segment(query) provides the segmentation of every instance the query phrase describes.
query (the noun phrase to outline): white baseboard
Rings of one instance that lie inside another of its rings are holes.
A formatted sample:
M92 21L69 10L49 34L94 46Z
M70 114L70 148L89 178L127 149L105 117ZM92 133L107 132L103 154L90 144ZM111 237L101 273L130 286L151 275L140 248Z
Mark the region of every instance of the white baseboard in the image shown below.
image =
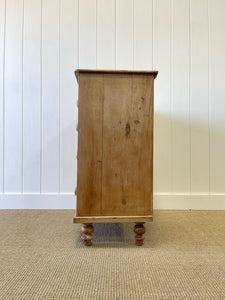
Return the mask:
M187 194L155 194L154 197L153 201L153 205L154 209L168 209L187 210L191 209L192 210L225 210L225 194L191 194L193 195Z
M72 194L0 194L0 209L75 209L76 203L76 197Z
M72 194L0 194L0 209L75 209L76 205L76 197ZM154 198L153 203L154 205L154 209L163 209L186 210L225 210L225 194L214 194L210 195L206 194L193 195L183 194L154 194Z

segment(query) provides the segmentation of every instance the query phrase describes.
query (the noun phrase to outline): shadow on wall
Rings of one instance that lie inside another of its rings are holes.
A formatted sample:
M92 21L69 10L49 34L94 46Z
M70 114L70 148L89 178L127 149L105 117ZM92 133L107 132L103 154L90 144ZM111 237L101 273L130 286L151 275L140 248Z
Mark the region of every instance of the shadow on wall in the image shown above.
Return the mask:
M42 186L43 192L48 192L59 193L59 185L60 183L61 192L73 193L76 185L76 162L77 142L76 121L74 118L74 121L68 124L59 131L61 132L57 135L53 135L43 134L42 162ZM75 118L76 116L75 112L74 114Z
M225 134L221 127L214 128L209 130L208 116L189 119L189 112L185 113L184 116L166 115L155 112L154 119L154 191L157 193L181 193L200 192L208 193L210 188L209 183L210 176L214 176L216 174L210 174L210 166L213 166L215 172L219 172L220 166L214 161L216 152L220 152L220 143L225 146ZM219 158L224 162L224 154ZM225 171L223 171L223 177L225 181Z
M190 121L187 114L183 117L178 117L165 115L155 112L154 119L154 189L155 193L185 193L196 192L209 193L209 177L211 177L211 184L215 182L220 174L219 184L215 186L216 192L224 192L223 187L219 185L225 177L224 165L225 135L223 128L218 124L209 130L209 124L207 119L203 120L195 118ZM60 135L48 136L43 133L44 142L42 152L42 183L43 191L52 192L58 192L59 176L60 171L60 182L65 185L67 181L68 193L76 186L76 155L77 144L76 121L75 122L70 123L60 131ZM29 161L36 160L38 153L36 155L28 158L27 173L29 170ZM59 162L61 167L59 171ZM33 172L30 172L31 177Z

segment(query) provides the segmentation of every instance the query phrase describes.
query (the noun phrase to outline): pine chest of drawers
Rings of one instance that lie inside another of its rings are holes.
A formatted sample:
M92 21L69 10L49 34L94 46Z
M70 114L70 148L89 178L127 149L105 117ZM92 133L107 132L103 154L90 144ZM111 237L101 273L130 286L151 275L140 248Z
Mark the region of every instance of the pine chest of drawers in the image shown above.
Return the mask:
M74 223L82 223L82 238L86 246L91 245L93 236L93 223L135 222L134 230L137 245L142 245L144 239L143 235L145 231L144 222L152 221L153 215L153 127L154 105L154 80L157 75L157 71L121 71L99 70L80 70L75 72L79 86L78 107L78 124L77 183L76 194L77 198L76 215L73 219Z

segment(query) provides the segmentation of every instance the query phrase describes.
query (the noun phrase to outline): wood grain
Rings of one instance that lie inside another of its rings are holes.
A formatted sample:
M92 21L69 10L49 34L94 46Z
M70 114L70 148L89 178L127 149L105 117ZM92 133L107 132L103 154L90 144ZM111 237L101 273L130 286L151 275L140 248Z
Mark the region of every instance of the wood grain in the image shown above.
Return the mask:
M144 235L145 231L144 223L136 223L134 227L134 231L136 235L135 234L136 245L138 246L142 246L143 244L144 238L143 233Z
M89 69L78 69L73 73L75 73L78 83L79 81L79 74L84 73L89 73L89 74L93 73L98 74L98 73L105 74L125 74L130 75L134 74L145 75L153 75L155 79L159 71L138 70L105 70L97 69L99 70Z
M77 70L76 75L79 83L78 128L78 162L77 199L77 210L74 222L88 223L109 222L143 222L152 220L153 170L153 118L154 112L153 89L154 79L158 72L153 71L139 71Z
M79 96L78 119L78 166L77 189L77 214L81 216L100 215L102 175L102 133L103 111L103 74L97 74L94 76L86 73L81 75L80 74L79 85Z
M83 224L81 228L82 234L83 232L82 239L83 241L85 246L91 246L92 244L93 235L92 234L94 230L93 225L88 223L84 224Z
M126 216L86 216L87 217L74 216L73 221L73 223L112 223L137 222L135 223L144 222L149 222L153 220L153 216L152 215L140 216L131 216L128 215Z
M153 102L152 96L153 76L116 74L104 75L104 105L103 152L102 197L102 215L141 215L149 214L151 210L152 178L152 133L153 119L151 102Z

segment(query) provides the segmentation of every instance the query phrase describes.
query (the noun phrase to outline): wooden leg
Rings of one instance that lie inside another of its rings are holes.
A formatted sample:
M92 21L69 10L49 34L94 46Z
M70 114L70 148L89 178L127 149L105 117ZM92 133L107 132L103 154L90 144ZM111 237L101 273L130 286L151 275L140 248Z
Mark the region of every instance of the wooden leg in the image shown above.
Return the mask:
M94 230L93 225L91 224L83 224L81 230L83 234L82 237L83 241L85 246L91 246L92 244L93 235L92 234Z
M143 234L145 233L145 229L144 224L146 223L142 222L144 223L136 223L136 225L134 227L134 231L136 234L135 238L136 240L136 245L138 246L142 246L143 244L144 238Z

